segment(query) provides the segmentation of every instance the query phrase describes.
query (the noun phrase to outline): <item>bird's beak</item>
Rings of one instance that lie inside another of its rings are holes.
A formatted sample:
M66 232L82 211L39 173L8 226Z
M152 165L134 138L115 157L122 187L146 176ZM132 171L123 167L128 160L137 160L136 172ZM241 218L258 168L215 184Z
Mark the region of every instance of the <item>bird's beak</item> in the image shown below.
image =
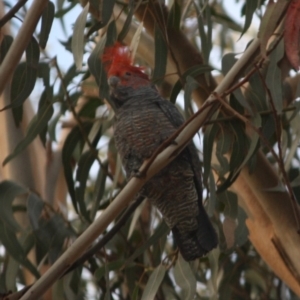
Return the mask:
M108 84L110 87L111 88L116 88L118 84L120 81L120 79L116 76L112 76L108 78Z

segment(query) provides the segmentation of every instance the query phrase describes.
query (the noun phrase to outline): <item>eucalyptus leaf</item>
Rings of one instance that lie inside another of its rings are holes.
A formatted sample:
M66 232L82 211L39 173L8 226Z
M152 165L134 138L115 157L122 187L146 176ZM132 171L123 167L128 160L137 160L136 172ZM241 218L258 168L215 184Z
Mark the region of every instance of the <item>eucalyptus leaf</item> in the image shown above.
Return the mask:
M85 197L85 191L86 185L91 167L96 158L95 155L94 151L90 150L82 154L78 163L78 166L76 174L76 182L75 191L76 203L78 203L78 206L79 210L86 220L90 222L90 217L88 213L86 208Z
M54 18L55 11L55 7L52 1L49 1L46 7L43 12L41 19L41 30L40 35L39 44L42 49L45 49L49 36Z
M84 36L84 32L86 25L86 21L89 10L90 3L88 1L80 14L79 15L75 22L71 46L72 51L77 70L81 70L82 66L83 57L84 49L84 40L85 40Z
M281 41L270 55L270 57L269 55L270 61L266 78L266 83L270 91L272 98L268 101L272 101L275 107L277 114L281 114L283 108L283 104L282 79L281 69L279 68L278 64L282 59L284 55L284 43L285 42Z
M162 31L158 25L156 23L155 28L155 32L154 36L155 42L155 64L153 74L153 80L157 83L158 83L163 81L166 70L167 62L168 50L164 35Z
M18 232L22 230L22 229L19 224L15 219L13 213L12 207L12 203L16 197L21 195L27 194L28 190L22 186L12 181L5 180L0 183L0 198L1 206L0 215L0 219L4 225L8 227L15 232Z
M166 268L162 265L157 266L150 276L143 293L141 300L154 300L155 298L155 296L164 277L166 272Z
M189 262L185 261L182 256L183 255L179 254L174 269L174 274L175 280L177 284L182 290L182 299L190 300L195 298L194 297L196 292L196 279L194 273L191 268Z
M4 160L3 165L4 165L23 151L37 136L39 134L47 127L48 122L51 118L53 114L53 112L52 102L51 96L53 92L51 87L50 90L49 94L47 95L49 89L47 87L42 95L42 98L45 94L46 99L44 99L45 103L39 110L38 112L33 118L29 124L27 129L26 132L24 139L20 141L12 153Z

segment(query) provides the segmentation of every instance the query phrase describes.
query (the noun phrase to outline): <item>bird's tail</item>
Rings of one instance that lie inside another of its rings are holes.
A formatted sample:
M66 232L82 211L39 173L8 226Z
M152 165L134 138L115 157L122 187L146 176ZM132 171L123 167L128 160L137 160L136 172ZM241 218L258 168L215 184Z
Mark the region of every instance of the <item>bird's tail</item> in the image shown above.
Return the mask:
M199 214L197 217L198 227L196 230L188 232L180 232L176 225L172 230L175 241L183 257L187 261L194 260L206 254L218 245L218 240L217 235L203 206L199 204Z

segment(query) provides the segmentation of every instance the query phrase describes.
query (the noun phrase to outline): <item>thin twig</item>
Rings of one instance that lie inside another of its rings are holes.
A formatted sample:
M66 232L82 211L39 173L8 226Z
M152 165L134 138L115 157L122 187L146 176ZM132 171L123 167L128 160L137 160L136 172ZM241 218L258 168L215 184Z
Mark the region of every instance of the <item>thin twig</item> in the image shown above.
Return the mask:
M78 259L68 268L62 276L63 277L64 276L76 268L81 265L87 260L95 254L109 242L115 235L120 229L121 227L125 225L125 224L132 214L136 209L145 199L144 197L140 196L126 209L124 213L116 223L112 229L99 241L92 247L88 250Z
M257 128L244 116L239 113L234 109L233 109L227 101L223 99L223 97L215 93L214 94L214 95L226 109L227 110L233 114L233 116L234 116L239 119L243 122L259 135L259 136L263 142L268 148L273 155L276 161L279 163L279 158L273 148L270 144L269 142L258 128Z
M19 10L28 0L20 0L0 19L0 28L2 28L8 21L14 17L14 16Z
M27 47L30 41L35 29L38 22L45 8L48 3L48 0L34 0L31 5L25 17L23 24L19 30L17 35L14 40L0 67L0 93L1 95L10 80L13 73L21 58L24 51Z
M230 115L232 116L220 117L219 117L213 120L210 120L206 121L204 125L208 125L217 123L228 122L232 121L236 119L238 117ZM274 113L270 110L263 110L265 111L256 112L261 116L266 116ZM293 111L297 108L295 107L288 107L282 110L283 113ZM253 117L254 116L248 115L250 114L245 114L244 116L249 119Z
M281 144L281 132L282 134L281 126L281 122L276 110L276 109L272 95L266 83L264 78L260 72L261 71L257 70L266 91L271 105L271 107L275 121L276 126L275 130L276 130L277 143L278 147L278 163L280 171L281 171L284 183L286 185L290 198L295 220L297 225L297 231L299 235L300 233L300 220L297 200L296 199L292 188L287 174L284 165L284 161Z

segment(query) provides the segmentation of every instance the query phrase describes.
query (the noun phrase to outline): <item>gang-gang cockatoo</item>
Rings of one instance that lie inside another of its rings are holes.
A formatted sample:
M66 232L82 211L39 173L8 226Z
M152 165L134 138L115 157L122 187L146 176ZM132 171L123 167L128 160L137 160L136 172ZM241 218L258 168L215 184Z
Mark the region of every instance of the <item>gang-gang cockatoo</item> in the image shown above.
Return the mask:
M102 58L107 74L110 91L110 99L115 111L115 121L114 134L115 142L128 178L135 175L145 159L150 158L154 151L184 123L182 115L172 103L162 98L141 67L133 66L128 48L116 43L115 45L106 49ZM176 243L184 259L188 261L201 257L217 246L218 241L216 233L202 204L202 192L201 167L196 148L192 142L167 166L146 183L140 191L140 195L147 197L161 212L165 221L172 231Z

